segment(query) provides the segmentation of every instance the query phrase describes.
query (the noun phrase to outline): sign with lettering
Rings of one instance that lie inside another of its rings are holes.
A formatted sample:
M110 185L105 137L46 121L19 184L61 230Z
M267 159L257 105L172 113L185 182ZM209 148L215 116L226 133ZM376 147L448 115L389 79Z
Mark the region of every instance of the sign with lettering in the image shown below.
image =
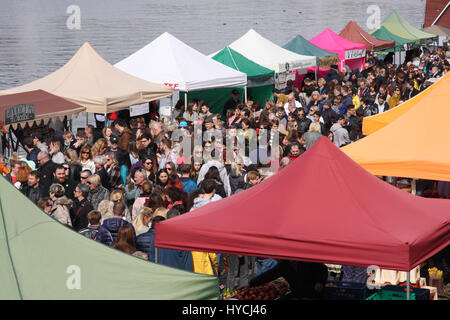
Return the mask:
M9 124L19 122L31 120L35 119L35 109L34 105L23 104L19 104L5 110L5 124Z
M361 58L365 57L366 51L366 49L354 49L356 50L351 50L345 51L345 60L360 58Z

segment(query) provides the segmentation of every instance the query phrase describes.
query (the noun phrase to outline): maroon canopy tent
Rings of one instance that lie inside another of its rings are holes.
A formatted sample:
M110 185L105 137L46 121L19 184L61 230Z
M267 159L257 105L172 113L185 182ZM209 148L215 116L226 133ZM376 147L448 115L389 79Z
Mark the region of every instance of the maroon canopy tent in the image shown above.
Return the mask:
M374 37L365 31L354 21L350 21L345 27L339 34L340 36L345 38L351 41L361 43L366 45L366 51L382 50L388 48L395 47L396 43L392 40L382 40Z
M62 119L66 116L74 115L84 111L86 108L55 95L49 93L43 90L36 90L27 92L5 95L0 95L0 124L4 124L7 128L11 125L15 130L19 124L23 126L28 123L31 127L34 122L38 123L43 120L46 122L51 119L61 118ZM23 118L18 117L19 120L5 125L6 110L18 105L30 105L34 106L34 117L30 118Z
M255 187L222 200L211 203L183 215L157 224L155 246L159 247L195 251L217 252L234 254L358 266L377 265L381 268L408 271L447 246L450 241L450 201L445 199L428 199L412 195L377 178L362 168L336 147L323 136L318 142L285 169Z

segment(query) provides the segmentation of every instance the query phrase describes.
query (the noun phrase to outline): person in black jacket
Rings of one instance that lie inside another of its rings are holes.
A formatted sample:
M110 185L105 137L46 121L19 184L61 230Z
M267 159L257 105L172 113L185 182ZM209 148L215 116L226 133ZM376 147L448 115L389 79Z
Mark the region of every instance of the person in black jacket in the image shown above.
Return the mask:
M52 161L47 151L40 151L37 158L39 165L38 171L40 175L40 184L42 187L43 197L49 197L49 188L53 181L54 173L57 165Z
M335 123L336 122L338 115L331 107L331 103L327 100L328 101L323 102L323 106L322 117L324 121L324 125L327 133L330 129L334 122Z
M324 287L328 277L328 269L324 264L289 260L279 260L278 264L273 268L251 279L248 284L251 287L260 285L274 280L282 276L287 281L292 292L298 299L310 299L319 300L324 299Z
M27 184L24 184L22 188L22 193L35 204L43 197L42 194L42 188L40 185L40 176L38 172L37 171L33 171L28 174L28 180Z
M66 170L67 164L63 165L64 164L59 164L61 165L56 165L56 167L53 174L54 177L52 182L55 183L61 184L64 188L66 197L70 199L74 199L74 191L77 184L77 182L69 180L68 173L69 170Z
M88 197L90 191L89 187L85 184L79 183L74 191L74 197L75 197L72 208L70 212L71 219L72 223L72 226L75 231L79 231L83 229L88 227L88 213L94 209L91 203L87 199L87 195Z
M102 217L100 212L95 210L91 210L87 215L87 216L89 223L87 227L79 231L79 233L88 238L95 240L98 233L99 227L100 229Z

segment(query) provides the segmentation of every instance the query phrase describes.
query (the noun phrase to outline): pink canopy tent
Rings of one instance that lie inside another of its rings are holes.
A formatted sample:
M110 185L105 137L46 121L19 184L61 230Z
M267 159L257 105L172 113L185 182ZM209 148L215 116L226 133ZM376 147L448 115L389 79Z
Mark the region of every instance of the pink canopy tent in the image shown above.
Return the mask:
M352 70L357 69L361 71L364 67L365 63L366 48L365 44L353 42L342 37L335 33L331 29L327 28L321 33L309 40L313 44L325 50L332 52L337 53L339 57L339 65L338 67L340 71L345 65L349 66Z

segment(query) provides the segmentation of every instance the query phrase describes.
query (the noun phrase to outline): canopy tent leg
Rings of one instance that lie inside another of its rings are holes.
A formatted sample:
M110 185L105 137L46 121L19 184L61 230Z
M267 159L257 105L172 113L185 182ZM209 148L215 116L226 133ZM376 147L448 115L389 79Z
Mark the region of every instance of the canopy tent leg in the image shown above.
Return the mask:
M406 299L409 300L410 300L410 272L407 272L407 286L406 291L407 289Z
M316 66L315 69L315 78L316 84L318 80L318 76L319 66Z
M411 184L411 194L416 195L416 185L417 179L412 179Z
M244 86L244 98L246 104L247 101L247 86Z
M89 114L90 113L86 112L86 127L88 124L88 120Z

